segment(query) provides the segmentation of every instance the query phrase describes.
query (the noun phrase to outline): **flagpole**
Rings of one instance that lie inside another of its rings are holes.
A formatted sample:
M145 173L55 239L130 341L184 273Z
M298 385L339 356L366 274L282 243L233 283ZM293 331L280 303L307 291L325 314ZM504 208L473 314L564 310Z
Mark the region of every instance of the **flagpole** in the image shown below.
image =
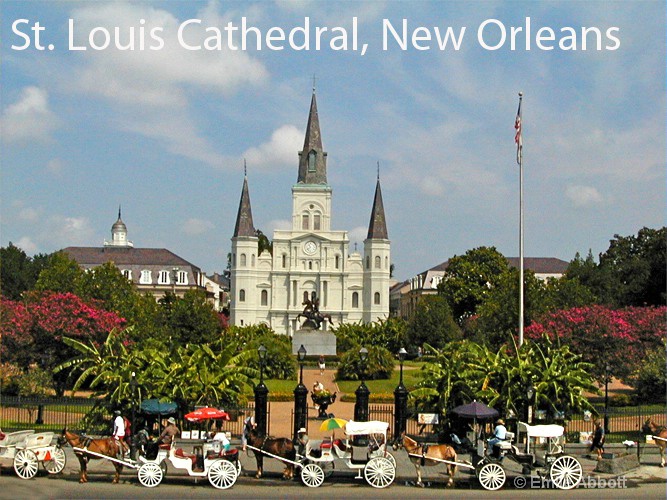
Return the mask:
M519 282L519 336L518 343L520 347L523 344L524 336L524 207L523 184L523 166L522 143L522 112L521 108L523 92L519 92L519 105L517 117L518 126L517 133L517 158L519 165L519 212Z

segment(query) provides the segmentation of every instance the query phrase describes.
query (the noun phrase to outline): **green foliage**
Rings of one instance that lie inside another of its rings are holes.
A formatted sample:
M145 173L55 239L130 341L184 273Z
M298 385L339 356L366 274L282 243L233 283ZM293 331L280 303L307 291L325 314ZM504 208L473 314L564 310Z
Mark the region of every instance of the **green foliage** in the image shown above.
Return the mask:
M534 400L537 409L544 409L552 419L557 412L570 412L591 408L583 393L585 391L596 391L589 374L590 364L582 362L580 356L571 352L567 346L556 346L546 339L541 345L526 340L521 348L504 346L497 351L468 340L451 344L440 350L435 350L435 361L424 366L424 379L418 388L411 392L411 396L423 407L436 407L445 412L457 405L475 399L482 401L495 408L503 415L511 412L520 416L527 403L526 388L531 384L535 390Z
M172 339L181 345L192 343L202 344L215 341L220 337L221 325L218 316L213 307L206 299L205 293L197 290L188 290L182 299L176 299L171 306L167 321L168 329Z
M18 365L7 362L2 362L0 365L0 393L7 395L19 395L19 381L22 371Z
M366 345L368 352L368 359L364 362L361 361L361 357L359 352L360 348L352 349L342 355L336 378L339 380L362 380L386 379L391 376L394 366L394 362L392 354L385 348L374 344Z
M39 277L35 285L35 289L41 291L50 291L62 293L77 293L77 287L81 278L84 273L76 262L72 259L62 250L51 255L45 268L39 273Z
M638 400L643 403L664 403L667 392L667 356L664 348L651 351L647 354L645 359L633 375L633 384L636 390Z
M129 320L133 319L138 298L138 294L131 281L124 277L118 268L110 261L81 274L75 287L75 293L84 300L96 300L101 302L105 310L112 311Z
M438 293L447 299L456 322L460 322L465 318L475 315L478 305L484 301L490 290L496 286L499 277L510 268L505 257L493 247L481 247L468 251L462 256L455 256L450 259L442 281L438 286Z
M342 352L346 352L354 349L358 350L360 346L372 344L384 347L390 352L397 353L400 348L408 346L407 331L407 325L405 321L399 318L391 318L384 320L381 319L376 322L370 323L354 323L340 324L332 329L337 339L337 351Z
M39 255L34 258L30 258L24 251L10 242L7 247L0 248L0 282L1 292L4 297L13 300L19 300L23 292L32 290L35 284L45 262L48 258L43 255Z
M292 348L291 339L285 335L279 335L271 332L255 338L247 344L247 349L251 354L247 365L259 371L260 367L258 349L262 344L267 350L266 357L264 364L264 377L285 380L295 379L297 371L297 364L295 356L292 353Z
M420 298L417 304L415 312L408 324L406 333L409 352L414 352L417 347L428 344L437 348L442 348L449 342L460 339L462 334L452 315L448 302L443 296L428 295Z
M18 389L18 394L21 396L28 397L43 396L48 394L53 387L53 381L51 372L43 369L35 364L28 369L22 372L17 381Z

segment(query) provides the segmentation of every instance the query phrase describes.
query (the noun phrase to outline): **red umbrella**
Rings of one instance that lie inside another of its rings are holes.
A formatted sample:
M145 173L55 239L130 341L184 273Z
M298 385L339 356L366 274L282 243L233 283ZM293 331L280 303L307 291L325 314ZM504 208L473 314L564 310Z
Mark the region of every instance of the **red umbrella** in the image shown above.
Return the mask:
M194 411L185 415L185 417L188 421L195 422L206 420L230 420L229 414L222 410L217 409L209 407L205 407Z

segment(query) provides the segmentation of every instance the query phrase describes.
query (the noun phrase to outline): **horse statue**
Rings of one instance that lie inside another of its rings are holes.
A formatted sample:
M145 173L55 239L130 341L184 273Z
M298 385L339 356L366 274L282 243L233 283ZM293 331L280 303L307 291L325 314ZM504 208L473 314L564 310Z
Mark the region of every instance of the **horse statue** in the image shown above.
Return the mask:
M659 449L661 458L661 467L665 467L666 463L667 435L667 428L663 426L658 426L651 418L647 419L642 428L642 432L645 434L654 436L654 440Z
M306 319L302 326L302 328L319 330L323 322L328 321L331 326L335 325L330 314L324 314L319 311L319 298L315 298L311 300L307 298L301 303L304 307L303 312L297 315L297 321L302 317Z
M112 458L116 458L122 451L115 439L113 437L97 439L94 439L73 433L64 428L59 439L60 443L65 444L66 443L73 447L80 448ZM87 464L89 460L102 458L92 455L86 454L85 452L75 451L78 460L80 465L80 477L79 482L84 483L88 482L87 471ZM115 461L112 461L115 469L115 475L112 484L118 484L123 465Z
M447 467L447 473L449 477L447 487L453 486L456 469L457 454L452 446L445 444L431 444L433 445L420 444L416 441L403 433L400 440L396 440L393 445L393 449L396 450L402 447L408 454L410 461L414 464L417 475L417 486L424 487L421 476L421 466L433 466L442 464L443 459L451 463L446 463Z
M261 436L256 429L251 429L248 434L248 444L253 447L276 456L283 458L292 462L296 461L296 450L291 439L287 438L273 438L266 436ZM263 473L263 462L264 454L258 451L254 451L257 464L257 471L255 477L259 479ZM285 462L285 468L283 474L283 478L288 480L294 477L294 467L293 463Z

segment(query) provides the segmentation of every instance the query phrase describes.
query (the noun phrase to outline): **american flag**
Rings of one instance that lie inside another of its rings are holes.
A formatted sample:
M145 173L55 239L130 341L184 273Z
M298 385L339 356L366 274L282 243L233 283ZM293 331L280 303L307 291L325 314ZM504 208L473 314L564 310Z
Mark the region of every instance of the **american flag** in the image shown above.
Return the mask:
M521 165L522 151L522 128L521 107L522 97L520 93L520 99L516 118L514 127L516 132L515 133L515 142L517 145L517 163Z

